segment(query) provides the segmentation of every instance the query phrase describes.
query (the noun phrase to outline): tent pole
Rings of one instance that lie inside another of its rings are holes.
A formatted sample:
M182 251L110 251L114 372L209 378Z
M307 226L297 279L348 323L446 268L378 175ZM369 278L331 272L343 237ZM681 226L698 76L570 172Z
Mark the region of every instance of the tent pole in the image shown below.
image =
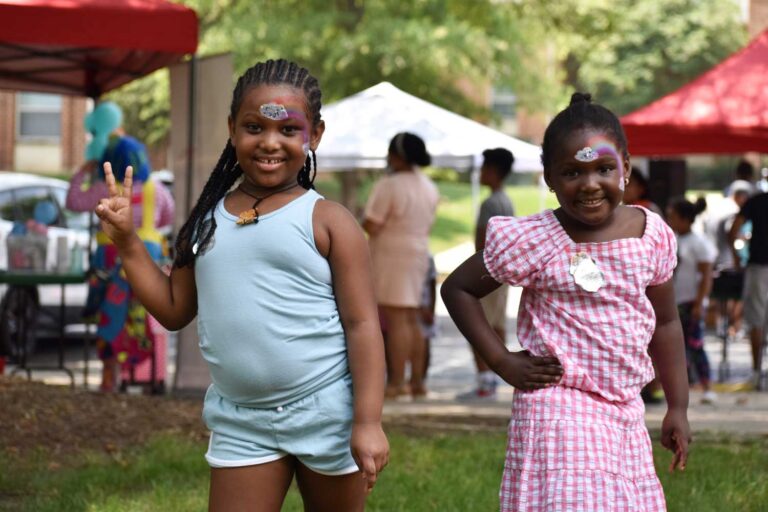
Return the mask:
M473 162L470 172L471 190L472 218L476 220L478 215L479 209L480 183L480 170Z
M185 205L188 213L192 210L193 190L195 141L196 135L195 129L196 103L195 99L196 93L196 55L193 54L189 62L189 73L188 114L187 137L187 169L185 197Z
M186 162L186 177L184 203L188 216L192 208L193 192L194 162L196 131L195 132L196 103L195 99L196 93L196 81L197 77L196 70L196 54L192 54L189 64L188 91L187 143ZM178 390L179 369L181 368L181 353L180 344L181 332L177 333L176 354L176 361L173 379L173 391Z

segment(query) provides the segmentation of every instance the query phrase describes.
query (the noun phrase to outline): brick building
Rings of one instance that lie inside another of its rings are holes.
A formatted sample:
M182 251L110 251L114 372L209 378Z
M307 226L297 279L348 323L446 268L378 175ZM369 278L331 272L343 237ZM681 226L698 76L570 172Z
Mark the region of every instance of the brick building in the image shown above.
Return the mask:
M0 170L12 170L54 174L69 173L82 163L86 139L83 121L90 100L78 97L0 90Z

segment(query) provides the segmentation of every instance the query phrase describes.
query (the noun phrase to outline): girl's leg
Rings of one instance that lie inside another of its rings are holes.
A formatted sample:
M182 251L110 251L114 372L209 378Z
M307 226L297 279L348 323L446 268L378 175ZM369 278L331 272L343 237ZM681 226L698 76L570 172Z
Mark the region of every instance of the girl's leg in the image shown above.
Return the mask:
M210 492L209 497L209 512L238 512L244 510L256 512L279 512L293 477L296 463L292 457L284 457L275 461L263 464L231 468L211 468Z
M322 475L313 471L300 463L297 463L296 474L298 486L304 501L304 511L309 512L335 512L339 511L352 512L361 512L365 510L366 488L366 483L359 472L337 476Z

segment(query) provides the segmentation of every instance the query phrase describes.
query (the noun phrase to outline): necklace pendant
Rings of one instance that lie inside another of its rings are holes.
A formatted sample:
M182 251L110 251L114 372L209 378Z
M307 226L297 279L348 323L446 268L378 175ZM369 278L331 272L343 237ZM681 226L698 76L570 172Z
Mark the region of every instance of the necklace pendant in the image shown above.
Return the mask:
M246 210L240 213L236 222L236 224L242 226L255 223L258 223L259 217L258 210L255 208L251 208L253 209Z

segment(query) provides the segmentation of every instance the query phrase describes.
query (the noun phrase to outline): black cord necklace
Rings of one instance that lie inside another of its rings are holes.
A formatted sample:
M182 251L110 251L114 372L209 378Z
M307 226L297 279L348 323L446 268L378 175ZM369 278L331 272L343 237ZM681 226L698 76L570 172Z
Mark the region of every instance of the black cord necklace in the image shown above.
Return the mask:
M255 199L255 201L250 209L241 212L238 217L236 224L241 226L258 223L259 219L259 212L257 206L265 199L274 195L291 189L299 185L297 182L287 185L262 196L258 196L246 189L245 182L243 180L237 188L245 194Z

